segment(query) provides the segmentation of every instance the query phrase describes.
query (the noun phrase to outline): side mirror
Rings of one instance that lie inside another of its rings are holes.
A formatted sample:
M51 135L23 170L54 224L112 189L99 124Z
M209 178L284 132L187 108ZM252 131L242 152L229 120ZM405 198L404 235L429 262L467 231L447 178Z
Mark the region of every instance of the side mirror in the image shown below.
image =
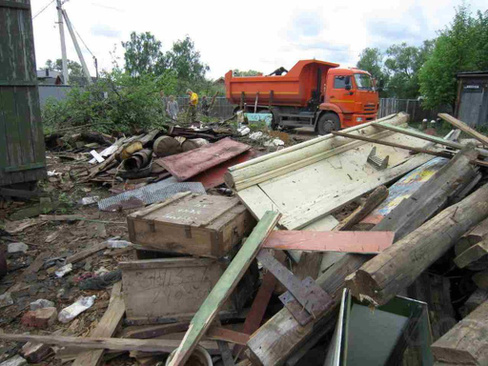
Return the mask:
M345 90L349 90L348 91L352 89L352 88L350 84L346 84L345 86Z

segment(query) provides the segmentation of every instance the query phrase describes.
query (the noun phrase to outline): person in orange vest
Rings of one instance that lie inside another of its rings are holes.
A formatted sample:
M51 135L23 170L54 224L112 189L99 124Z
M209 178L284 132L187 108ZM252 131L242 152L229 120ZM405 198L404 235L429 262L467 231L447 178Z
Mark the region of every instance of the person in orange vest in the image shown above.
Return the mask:
M198 94L189 89L188 88L186 93L190 96L189 102L188 117L189 115L190 122L194 122L196 119L198 100Z

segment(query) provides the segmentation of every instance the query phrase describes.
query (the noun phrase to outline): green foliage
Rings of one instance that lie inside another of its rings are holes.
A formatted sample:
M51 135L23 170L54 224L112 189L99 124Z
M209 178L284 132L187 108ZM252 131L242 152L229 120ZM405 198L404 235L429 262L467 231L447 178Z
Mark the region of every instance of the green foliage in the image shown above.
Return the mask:
M385 66L388 74L390 75L388 84L389 94L392 96L402 98L417 98L419 95L419 71L422 65L431 54L433 46L433 41L424 41L423 45L419 47L409 46L405 43L390 46L386 52L388 57L385 61Z
M111 73L102 75L98 82L84 88L74 87L65 100L59 101L49 100L42 111L43 122L46 131L51 131L71 125L76 126L88 124L93 124L92 129L106 132L111 131L132 132L136 129L162 125L166 118L159 92L163 91L167 94L175 93L176 77L175 72L165 71L156 77L152 75L142 75L135 78L119 70L115 70Z
M262 75L263 73L259 71L253 70L242 71L238 69L234 69L233 72L233 76L238 77L242 77L255 76Z
M441 104L454 104L456 97L456 74L463 71L488 70L488 11L478 12L476 17L472 16L468 8L463 5L457 9L455 17L452 23L440 33L437 39L431 56L421 68L419 77L421 94L425 97L424 104L428 109Z
M163 52L161 50L161 42L157 40L150 32L140 33L132 32L130 36L130 40L121 44L125 50L124 56L125 64L125 71L132 76L139 76L147 74L155 74L165 70L165 60Z
M209 69L208 65L201 62L200 58L200 54L195 48L194 43L189 36L175 42L170 50L164 53L162 49L162 44L149 32L139 34L132 32L129 41L121 43L124 49L125 72L133 77L141 77L147 75L151 75L157 77L165 73L170 72L176 76L175 92L180 95L184 94L186 89L189 88L198 92L202 89L208 89L209 86L205 78L205 74Z
M166 53L167 64L167 68L175 72L177 76L178 82L176 89L176 92L181 95L185 93L186 89L190 88L195 91L199 90L205 83L205 74L209 69L208 65L201 62L200 57L200 52L195 49L194 42L187 35L185 39L176 41L173 45L172 49Z
M376 85L380 92L381 96L386 96L384 91L387 85L388 81L388 74L384 72L383 55L378 48L365 48L359 56L360 58L357 64L357 67L363 70L367 71L376 79L377 83Z
M78 77L82 77L83 75L83 71L82 67L78 62L70 60L67 60L67 64L68 72L69 76ZM45 69L50 70L61 72L62 72L62 59L56 59L54 63L52 60L48 59L45 64Z

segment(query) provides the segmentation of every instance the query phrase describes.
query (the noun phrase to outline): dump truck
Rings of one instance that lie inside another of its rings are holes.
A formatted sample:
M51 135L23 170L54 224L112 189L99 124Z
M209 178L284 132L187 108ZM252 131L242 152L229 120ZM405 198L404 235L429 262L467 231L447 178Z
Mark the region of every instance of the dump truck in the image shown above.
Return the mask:
M314 127L318 134L326 134L332 131L361 124L376 119L379 106L378 94L375 88L373 79L368 72L355 68L339 68L339 64L315 60L301 60L288 71L281 67L268 76L234 77L231 70L225 74L226 97L232 103L238 105L237 110L243 110L248 113L272 113L272 127L286 129L302 127Z

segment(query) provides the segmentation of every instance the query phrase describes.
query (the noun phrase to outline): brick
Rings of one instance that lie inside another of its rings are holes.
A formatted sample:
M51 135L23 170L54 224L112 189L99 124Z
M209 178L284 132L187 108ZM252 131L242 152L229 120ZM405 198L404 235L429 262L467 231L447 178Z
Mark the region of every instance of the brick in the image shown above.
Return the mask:
M46 344L26 342L19 353L30 363L38 363L44 360L50 356L54 353L52 347Z
M34 311L27 311L23 316L21 321L24 326L39 328L43 329L48 327L53 324L57 317L57 311L55 307L47 307L45 308L38 309Z

